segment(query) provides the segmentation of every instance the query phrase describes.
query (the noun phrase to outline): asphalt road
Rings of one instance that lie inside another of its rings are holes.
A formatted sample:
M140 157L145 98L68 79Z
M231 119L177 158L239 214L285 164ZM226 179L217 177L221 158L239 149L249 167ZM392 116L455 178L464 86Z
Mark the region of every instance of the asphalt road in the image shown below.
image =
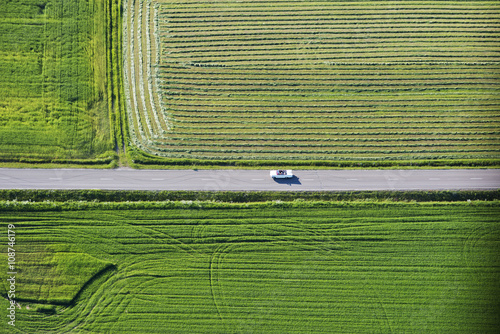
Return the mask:
M0 189L97 189L120 190L225 190L240 191L244 190L299 191L317 191L392 190L471 190L496 189L500 188L500 169L464 169L442 170L294 170L295 178L288 180L274 180L269 177L269 170L140 170L126 169L104 170L76 169L0 169Z

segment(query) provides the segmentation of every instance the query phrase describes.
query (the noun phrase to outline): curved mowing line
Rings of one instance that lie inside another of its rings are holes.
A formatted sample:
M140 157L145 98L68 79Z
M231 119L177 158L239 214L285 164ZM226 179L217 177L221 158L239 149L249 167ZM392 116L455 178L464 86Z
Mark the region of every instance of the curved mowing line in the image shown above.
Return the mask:
M159 24L159 18L158 14L160 5L159 3L155 3L154 8L154 28L153 32L154 44L153 44L156 51L155 54L155 62L154 81L153 85L156 99L155 102L157 110L161 110L163 119L163 121L166 125L167 131L171 131L171 121L169 120L169 116L163 102L163 93L161 89L159 89L160 85L160 69L161 55L162 51L161 46Z
M130 125L131 138L135 145L147 151L151 138L159 138L170 127L162 102L161 94L156 94L158 83L158 67L152 63L151 50L155 50L157 65L160 59L160 49L158 33L158 19L157 14L159 6L156 2L154 6L154 12L151 11L152 0L129 0L125 0L124 7L124 50L125 72L125 90L128 97L127 106ZM151 19L153 15L154 28L151 32ZM167 124L165 130L161 123ZM159 119L162 115L166 120Z
M143 26L145 21L143 13L144 0L138 0L135 5L138 6L138 19L136 23L137 28L135 29L138 48L136 52L138 60L134 66L137 70L139 90L140 96L136 97L140 102L140 107L139 112L141 123L146 122L146 135L148 139L154 138L156 132L151 123L151 116L150 114L151 106L149 102L146 98L145 89L144 66L149 64L144 64L144 57L147 59L145 52L150 52L150 50L144 50L143 45L143 36L146 40L150 40L147 34L143 35Z
M140 69L139 74L139 78L141 90L141 101L143 101L144 110L143 112L147 121L150 132L150 137L154 139L158 138L163 131L157 110L154 98L153 85L151 54L151 40L155 41L154 36L152 36L150 31L151 7L151 0L143 1L140 7L139 15L142 19L137 31L139 36L145 37L146 43L146 47L144 50L143 46L144 40L139 43L140 47L138 51L139 59L138 65ZM143 15L143 7L146 7L145 15ZM154 128L151 123L151 117L154 121ZM146 67L146 77L144 74L144 67ZM145 25L145 34L142 33L143 29ZM142 62L144 58L146 58L146 62ZM147 80L147 86L145 86L145 80ZM147 89L147 95L145 92Z
M217 265L218 263L218 258L220 255L221 249L227 247L227 246L228 245L224 244L218 247L212 254L210 258L209 267L209 282L212 299L217 311L220 320L224 323L224 320L220 311L220 309L217 300L217 294L215 290L215 286L218 284L214 284L215 280L214 279L214 263L217 256Z
M196 258L196 255L203 256L203 255L187 244L184 243L180 240L164 232L159 231L151 227L146 227L142 225L124 224L124 225L128 226L146 235L151 239L156 240L157 238L151 235L153 234L146 231L154 232L154 233L163 237L173 242L168 244L172 246L187 254L193 258Z

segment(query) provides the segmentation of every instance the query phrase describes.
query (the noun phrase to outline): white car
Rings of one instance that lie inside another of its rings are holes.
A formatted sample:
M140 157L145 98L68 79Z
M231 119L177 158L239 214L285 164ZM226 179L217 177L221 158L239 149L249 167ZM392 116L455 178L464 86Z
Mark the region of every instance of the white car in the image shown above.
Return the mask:
M270 173L271 178L276 179L280 179L293 178L294 174L293 176L292 170L271 170Z

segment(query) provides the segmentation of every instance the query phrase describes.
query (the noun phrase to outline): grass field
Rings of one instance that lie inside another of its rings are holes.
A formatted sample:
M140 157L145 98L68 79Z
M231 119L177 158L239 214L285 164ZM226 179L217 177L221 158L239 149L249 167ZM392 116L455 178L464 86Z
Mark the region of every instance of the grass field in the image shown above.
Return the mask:
M124 2L124 29L125 79L131 136L134 143L150 155L174 158L266 161L287 160L414 160L457 159L490 160L499 158L500 90L499 31L500 5L495 1L282 1L128 0Z
M30 162L97 163L109 163L109 159L96 159L109 156L114 147L108 107L107 78L107 0L12 0L0 2L0 163Z
M16 309L16 328L9 327L5 316L7 301L2 298L0 331L15 333L331 333L396 333L407 332L472 333L496 333L499 324L500 264L499 202L473 202L454 203L332 202L257 203L229 204L210 202L104 203L72 202L64 203L0 202L2 226L15 224L17 269L16 282L16 297L20 307ZM7 288L2 271L3 295ZM32 289L34 283L40 284L39 290ZM6 253L0 258L7 263Z

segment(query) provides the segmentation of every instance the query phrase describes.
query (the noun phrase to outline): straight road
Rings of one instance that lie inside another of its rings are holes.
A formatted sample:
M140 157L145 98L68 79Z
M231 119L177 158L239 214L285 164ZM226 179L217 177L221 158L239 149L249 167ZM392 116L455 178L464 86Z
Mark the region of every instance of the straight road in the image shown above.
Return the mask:
M0 189L94 189L117 190L200 190L257 191L336 191L377 190L483 190L500 188L500 169L464 169L442 170L295 170L293 179L276 181L270 178L268 170L137 170L121 168L113 170L67 169L0 169Z

